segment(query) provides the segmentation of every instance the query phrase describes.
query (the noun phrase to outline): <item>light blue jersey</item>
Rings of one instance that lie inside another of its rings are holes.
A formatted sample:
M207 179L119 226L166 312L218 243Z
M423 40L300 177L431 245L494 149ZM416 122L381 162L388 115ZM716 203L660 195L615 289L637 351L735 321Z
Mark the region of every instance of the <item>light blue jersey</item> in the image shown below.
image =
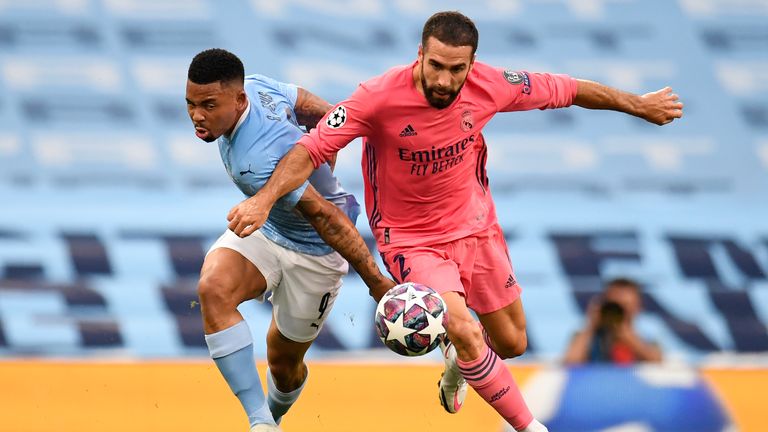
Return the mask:
M298 88L294 85L282 83L261 75L250 75L245 78L245 89L250 105L249 110L230 138L223 136L217 139L222 160L228 173L234 182L245 195L252 196L267 182L281 158L290 150L303 134L297 123L294 110ZM309 183L323 196L342 210L354 223L360 212L360 207L353 195L343 189L328 165L324 164L316 170L302 186L282 197L272 209L261 231L267 238L290 250L311 255L324 255L334 251L321 238L295 207Z

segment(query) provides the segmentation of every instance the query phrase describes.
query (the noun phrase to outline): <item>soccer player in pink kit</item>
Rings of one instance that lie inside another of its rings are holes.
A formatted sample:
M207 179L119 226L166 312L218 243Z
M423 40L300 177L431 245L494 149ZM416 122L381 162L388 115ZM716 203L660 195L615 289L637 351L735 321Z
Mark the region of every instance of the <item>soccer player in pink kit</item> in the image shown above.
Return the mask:
M231 209L229 229L244 237L262 225L276 199L300 185L318 165L329 159L356 137L364 137L363 166L366 208L371 227L384 262L397 282L416 281L436 289L447 302L449 314L447 329L450 342L443 347L447 367L440 381L440 401L448 412L457 412L463 402L467 383L519 432L547 431L531 414L502 359L522 355L527 345L521 289L515 277L490 192L486 169L487 147L481 128L498 112L559 108L576 105L587 108L622 111L662 126L682 116L682 105L668 87L642 96L626 93L591 81L579 80L563 75L507 70L474 61L479 34L472 20L457 12L440 12L427 19L417 60L409 65L397 67L360 85L349 98L339 104L281 160L268 183L254 196ZM476 322L469 310L475 310L481 324ZM384 292L371 293L377 301Z

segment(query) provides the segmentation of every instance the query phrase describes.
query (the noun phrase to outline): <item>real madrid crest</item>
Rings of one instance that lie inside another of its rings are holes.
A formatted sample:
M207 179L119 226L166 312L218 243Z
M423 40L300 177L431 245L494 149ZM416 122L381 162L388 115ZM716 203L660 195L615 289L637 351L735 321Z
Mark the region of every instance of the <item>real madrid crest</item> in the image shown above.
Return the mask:
M472 114L470 110L464 110L461 117L460 127L464 132L468 132L472 130L474 126L474 122Z

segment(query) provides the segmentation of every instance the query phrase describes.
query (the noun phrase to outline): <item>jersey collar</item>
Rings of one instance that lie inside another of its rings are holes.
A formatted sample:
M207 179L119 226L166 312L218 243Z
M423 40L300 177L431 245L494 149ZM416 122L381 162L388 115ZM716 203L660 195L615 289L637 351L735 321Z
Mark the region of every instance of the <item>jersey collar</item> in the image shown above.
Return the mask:
M250 101L246 96L247 102L247 104L246 109L240 117L232 131L232 132L229 136L225 136L229 141L236 133L249 114L251 107Z

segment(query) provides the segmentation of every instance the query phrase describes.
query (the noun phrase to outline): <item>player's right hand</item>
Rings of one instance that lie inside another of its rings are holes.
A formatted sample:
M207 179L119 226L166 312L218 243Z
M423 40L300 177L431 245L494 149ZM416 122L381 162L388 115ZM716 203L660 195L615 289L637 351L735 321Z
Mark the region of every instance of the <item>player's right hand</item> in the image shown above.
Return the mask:
M683 103L679 101L678 95L674 93L670 87L666 87L657 91L644 94L640 98L643 104L641 117L647 121L659 125L664 125L669 123L678 118L681 118L683 114Z
M232 208L227 217L228 222L229 220L228 228L241 238L249 236L261 227L266 221L273 203L265 203L263 198L257 192L257 194L241 202Z

